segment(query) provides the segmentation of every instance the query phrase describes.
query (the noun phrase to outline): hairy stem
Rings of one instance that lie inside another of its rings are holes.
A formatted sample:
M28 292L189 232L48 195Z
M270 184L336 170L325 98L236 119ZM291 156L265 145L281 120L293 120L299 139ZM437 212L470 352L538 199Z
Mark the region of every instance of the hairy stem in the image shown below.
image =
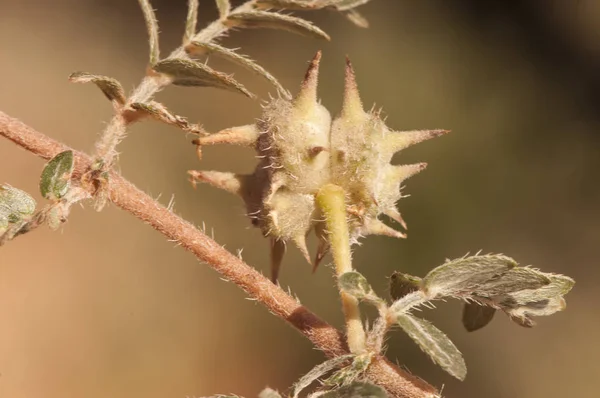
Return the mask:
M340 187L332 184L328 184L321 188L317 195L317 202L325 217L332 254L338 279L344 273L352 271L352 267L350 247L350 241L347 220L345 197L345 191ZM340 291L341 300L346 322L348 345L352 353L360 353L364 352L366 348L365 343L366 338L363 324L361 319L358 299L342 291Z
M129 122L123 115L123 111L119 111L113 118L107 126L96 144L95 160L100 161L108 169L112 166L117 155L116 147L125 137ZM171 83L171 78L161 75L151 74L145 77L134 90L123 108L125 111L133 102L146 103L151 100L155 94ZM208 43L216 39L226 33L231 28L220 20L216 20L194 35L190 40L204 43ZM167 58L189 58L185 50L185 46L186 42L174 50ZM234 9L230 14L249 11L252 9L255 0L250 0ZM144 10L150 6L147 0L139 1ZM155 40L151 38L151 43L157 43L157 38ZM149 27L150 32L154 31ZM155 48L151 46L151 51ZM157 49L159 45L155 44Z
M263 275L224 248L188 222L182 219L160 204L115 172L111 172L109 179L109 191L111 201L118 206L151 226L170 240L176 241L185 249L191 252L201 261L205 263L242 289L252 298L263 305L272 313L288 322L297 329L330 358L348 353L341 333L313 313ZM436 389L421 379L395 366L385 358L380 356L375 358L365 375L372 382L385 388L392 397L405 398L430 398L441 397ZM72 149L40 133L0 111L0 134L21 147L45 159L50 159L61 152ZM75 163L73 178L78 178L90 168L93 159L83 153L73 150Z

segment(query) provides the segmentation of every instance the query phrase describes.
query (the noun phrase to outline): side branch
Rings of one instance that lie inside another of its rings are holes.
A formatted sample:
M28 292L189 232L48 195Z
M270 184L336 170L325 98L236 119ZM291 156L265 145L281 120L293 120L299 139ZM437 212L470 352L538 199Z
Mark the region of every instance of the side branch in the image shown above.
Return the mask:
M349 353L340 332L301 305L293 298L263 275L231 253L192 225L167 209L115 172L110 172L109 185L110 200L119 207L150 225L170 240L175 241L218 272L223 276L243 289L249 296L262 304L271 312L277 316L284 319L296 328L329 357L343 355ZM391 396L406 398L430 398L439 397L439 392L424 381L396 367L383 357L375 358L366 375L370 381L385 388ZM26 150L46 159L50 159L57 154L70 148L50 138L0 111L0 134ZM78 178L86 172L91 164L90 156L73 150L75 159L74 178Z

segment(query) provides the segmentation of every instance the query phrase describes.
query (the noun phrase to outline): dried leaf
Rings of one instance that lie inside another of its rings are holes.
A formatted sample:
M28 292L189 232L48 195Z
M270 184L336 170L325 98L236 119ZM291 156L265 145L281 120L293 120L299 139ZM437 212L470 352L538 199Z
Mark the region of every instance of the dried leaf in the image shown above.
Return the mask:
M292 397L297 398L301 392L303 390L312 384L316 380L332 370L336 369L353 356L349 354L335 357L320 364L316 366L308 373L298 380L293 386L293 393Z
M446 335L429 322L425 320L417 318L409 314L405 314L397 317L397 323L419 346L422 350L430 356L432 360L450 374L460 380L464 380L467 371L465 363L461 353Z
M152 68L159 73L163 73L172 77L174 84L184 86L190 86L213 87L227 89L233 91L239 92L251 98L255 97L246 88L235 80L230 76L221 72L216 71L204 64L191 60L176 58L171 58L159 62Z
M496 309L488 306L482 305L476 302L469 302L464 305L463 311L462 322L466 330L470 332L475 331L482 328L488 324L492 320L495 313Z
M203 129L197 125L188 123L187 119L181 116L172 114L163 104L153 101L146 103L131 103L131 108L164 123L178 127L185 131L197 134L204 133Z
M335 390L330 391L320 396L320 398L387 398L388 396L386 391L381 387L365 382L355 382L349 385L341 387Z
M281 95L290 100L291 96L290 93L278 82L276 78L263 68L252 60L244 56L239 54L232 50L213 43L205 43L194 41L185 47L187 53L192 56L204 55L208 53L214 54L248 69L263 77L275 87Z
M410 293L411 293L420 289L421 282L421 278L399 272L394 272L390 279L390 295L394 301L398 300Z
M230 14L225 22L230 27L258 28L279 29L284 30L303 35L320 39L330 40L330 37L322 30L308 21L304 19L274 12L260 11L252 11L250 12L243 12Z
M0 229L5 228L8 223L16 223L22 220L23 217L31 216L35 212L36 202L30 195L23 191L6 184L2 184L0 187Z
M197 21L198 13L198 0L188 0L188 12L186 20L186 26L183 41L185 43L189 42L194 36L196 32Z
M95 84L104 94L110 101L113 101L121 105L125 104L126 100L124 91L120 83L115 79L105 76L92 74L85 72L74 72L69 77L69 81L77 83L86 83L90 82Z
M149 0L138 0L138 1L143 13L147 29L149 38L149 42L150 52L149 59L150 65L154 65L158 62L160 58L159 41L159 31L158 24L154 10L151 5Z
M42 172L39 187L43 197L50 200L56 201L62 198L69 190L73 171L74 163L73 152L69 150L60 153L53 158L47 163Z
M228 16L229 13L231 8L230 1L228 0L216 0L216 4L219 11L220 18L222 19Z
M423 289L429 298L433 299L439 296L450 296L465 293L469 293L475 291L477 287L486 282L505 273L518 265L512 258L500 255L482 255L459 258L455 260L449 261L442 265L437 267L428 273L423 279Z

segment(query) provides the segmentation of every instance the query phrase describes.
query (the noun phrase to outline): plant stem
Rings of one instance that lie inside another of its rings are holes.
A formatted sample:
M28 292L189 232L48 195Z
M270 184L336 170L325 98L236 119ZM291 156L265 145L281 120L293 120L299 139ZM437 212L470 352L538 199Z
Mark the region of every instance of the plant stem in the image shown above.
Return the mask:
M259 302L275 315L289 322L329 357L347 354L343 338L340 332L318 317L279 287L253 268L231 253L191 224L170 211L115 172L110 172L109 181L110 198L113 203L151 226L171 241L175 241L184 248L242 289L252 298ZM66 150L73 150L75 165L73 177L76 181L92 165L92 159L87 155L72 149L48 137L0 111L0 134L26 150L48 160ZM383 357L377 356L366 372L367 379L387 390L391 397L406 398L436 398L440 396L436 389L421 379L399 368Z
M153 74L144 77L141 82L134 90L123 107L110 121L96 144L95 159L105 166L105 170L108 170L113 164L117 155L116 147L124 138L126 134L128 125L131 121L123 116L123 111L129 109L129 105L136 102L145 103L153 99L154 95L171 83L170 77ZM230 28L220 20L216 20L210 24L193 36L192 40L204 43L208 43L225 34ZM189 58L184 48L186 43L184 43L173 51L168 57L169 59L178 58ZM250 0L231 11L230 15L241 12L251 11L255 0Z
M350 242L347 219L345 197L345 191L340 187L333 184L327 184L318 191L317 198L317 202L326 220L328 234L336 271L338 279L344 273L352 271L352 267L350 247ZM352 353L363 353L366 349L365 343L366 339L364 327L360 315L359 303L356 298L340 290L341 301L346 322L348 347Z

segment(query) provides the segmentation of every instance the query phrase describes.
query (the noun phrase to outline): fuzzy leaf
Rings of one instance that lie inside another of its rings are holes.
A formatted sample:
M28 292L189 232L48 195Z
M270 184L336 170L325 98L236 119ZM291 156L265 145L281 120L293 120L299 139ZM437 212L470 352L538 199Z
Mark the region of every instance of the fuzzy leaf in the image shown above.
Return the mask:
M2 184L0 187L0 230L7 227L8 223L16 223L22 220L22 218L32 215L35 212L36 202L30 195L23 191L6 184Z
M206 43L194 41L185 47L187 53L192 56L196 56L203 55L208 53L213 54L239 65L259 75L268 81L285 97L289 99L291 97L288 91L284 89L274 76L273 76L262 67L252 60L229 49L214 43Z
M490 297L512 293L528 289L537 289L550 284L550 279L542 272L526 267L515 267L507 272L489 280L476 287L473 292L476 296Z
M310 22L304 19L274 12L260 11L253 11L249 12L243 12L230 14L225 23L231 27L262 28L286 30L295 33L315 38L329 40L331 39L325 32Z
M150 65L154 65L158 62L160 58L159 41L159 31L158 24L154 10L151 5L149 0L138 0L140 6L142 10L144 17L148 33L150 50L149 61Z
M164 123L178 127L185 131L197 134L204 131L197 125L191 124L183 117L171 113L163 104L153 101L146 103L131 103L131 108Z
M258 394L258 398L282 398L281 394L279 392L268 387L264 389Z
M416 277L408 274L404 274L400 272L394 272L390 279L390 295L394 301L398 300L410 293L411 293L420 289L421 282L421 278Z
M316 366L308 373L298 380L293 386L293 393L292 397L297 398L301 392L303 390L312 384L316 380L332 370L337 368L352 357L352 355L345 355L341 356L335 357L320 364Z
M465 303L463 310L462 322L466 330L470 332L475 331L482 328L488 324L492 320L495 313L496 309L488 306L482 305L475 302Z
M333 374L333 375L323 382L324 385L329 386L346 386L351 384L364 374L364 373L372 362L373 358L372 354L366 353L367 354L356 355L350 365L343 368Z
M69 150L60 153L50 160L43 169L39 186L43 197L50 200L57 200L63 197L69 190L74 166L73 152Z
M231 8L230 1L228 0L216 0L216 4L219 11L220 18L226 18L229 13Z
M361 274L355 271L351 271L342 274L338 279L339 288L346 293L353 296L359 300L363 300L371 302L380 302L381 300L375 293L365 277Z
M465 363L461 353L446 335L429 322L425 320L417 318L409 314L405 314L397 317L397 323L419 346L422 350L430 356L432 360L450 374L460 380L464 380L467 371Z
M385 390L381 387L365 382L355 382L351 384L328 392L320 396L322 398L387 398L388 396Z
M198 13L198 0L188 0L188 12L186 20L186 25L184 37L184 44L191 40L194 36L196 32L197 21Z
M156 72L168 75L173 78L173 84L184 86L216 87L233 91L239 92L251 98L255 97L246 88L235 80L230 76L221 72L216 71L204 64L196 61L177 58L171 58L158 62L153 68Z
M548 274L544 273L543 276L549 280L549 283L532 291L530 290L525 290L511 294L511 295L517 302L522 304L531 302L535 302L565 295L571 290L575 283L575 281L567 276L555 274Z
M449 261L442 265L437 267L428 273L423 279L423 288L429 298L432 299L439 296L449 296L474 291L479 285L507 272L518 265L512 258L500 255L483 255L481 256L475 256L465 257Z
M92 74L85 72L74 72L69 77L69 81L76 83L86 83L90 82L96 85L104 94L108 99L122 105L126 102L125 93L120 83L115 79L105 76Z

